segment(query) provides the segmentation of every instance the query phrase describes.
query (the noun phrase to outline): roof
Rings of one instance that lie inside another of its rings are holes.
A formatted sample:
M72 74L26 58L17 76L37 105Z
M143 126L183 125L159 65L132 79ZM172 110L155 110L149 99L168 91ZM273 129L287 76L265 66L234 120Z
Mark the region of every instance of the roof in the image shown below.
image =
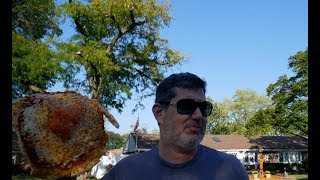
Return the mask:
M119 149L112 149L105 152L105 155L109 155L110 152L115 155L119 155L122 154L123 149L121 148Z
M248 138L242 135L205 135L201 143L201 144L211 148L219 150L230 149L249 149L253 146L251 145ZM213 138L216 138L220 140L220 142L215 141Z
M274 151L295 150L304 151L308 151L308 139L304 138L300 136L265 136L247 137L243 135L205 135L201 143L201 144L214 149L221 150L249 150ZM136 151L147 150L151 149L153 147L158 145L159 141L159 134L137 134L131 133L129 137L123 153L131 153ZM135 142L137 141L137 148Z
M253 148L260 147L263 149L280 149L284 150L289 149L287 150L292 149L307 150L308 148L308 140L302 137L298 136L263 136L259 137L251 138L250 141L251 144L255 144L257 145Z
M218 150L243 149L254 149L254 150L258 149L263 151L292 150L300 150L307 151L308 147L308 139L298 136L266 136L246 137L243 135L205 135L204 139L202 140L201 144ZM221 140L221 142L217 142L212 138L217 138Z
M153 147L158 145L159 139L160 138L159 134L140 134L130 133L128 137L128 139L123 149L123 152L124 154L133 153L137 151L143 151L151 149ZM135 143L138 142L137 144Z

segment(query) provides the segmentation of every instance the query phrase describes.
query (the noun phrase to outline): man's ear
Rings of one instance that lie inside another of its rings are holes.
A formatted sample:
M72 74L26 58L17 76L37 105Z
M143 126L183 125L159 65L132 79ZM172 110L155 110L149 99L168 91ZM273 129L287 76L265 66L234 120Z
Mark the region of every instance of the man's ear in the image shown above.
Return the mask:
M157 120L158 124L162 124L163 120L164 112L163 106L161 104L157 103L155 103L152 108L152 111L156 120Z

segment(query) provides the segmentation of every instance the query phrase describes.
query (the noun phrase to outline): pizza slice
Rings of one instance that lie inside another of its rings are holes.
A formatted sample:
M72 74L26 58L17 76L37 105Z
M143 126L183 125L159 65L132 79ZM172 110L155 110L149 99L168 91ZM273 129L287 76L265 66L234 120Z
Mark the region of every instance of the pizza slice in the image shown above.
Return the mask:
M31 175L34 176L49 179L55 179L75 176L91 169L99 160L102 154L103 149L107 143L108 137L104 129L104 123L103 116L106 116L113 125L118 128L119 125L115 118L96 101L72 91L65 92L55 92L51 93L47 92L21 98L12 102L12 123L17 135L20 149L22 153L26 158L30 164L31 168Z

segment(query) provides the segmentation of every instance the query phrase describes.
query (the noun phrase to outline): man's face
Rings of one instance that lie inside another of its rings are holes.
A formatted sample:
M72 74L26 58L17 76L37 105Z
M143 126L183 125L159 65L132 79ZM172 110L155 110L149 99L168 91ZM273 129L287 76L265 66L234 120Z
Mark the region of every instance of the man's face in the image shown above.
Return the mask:
M172 104L167 107L167 109L164 109L164 113L162 121L160 123L161 140L167 142L165 143L171 144L175 146L181 150L188 152L194 150L201 141L205 133L207 122L207 118L202 115L200 109L198 108L191 114L181 114L177 112L177 106L176 102L182 99L186 99L205 100L205 95L202 89L195 90L191 90L187 89L177 88L177 96L170 100Z

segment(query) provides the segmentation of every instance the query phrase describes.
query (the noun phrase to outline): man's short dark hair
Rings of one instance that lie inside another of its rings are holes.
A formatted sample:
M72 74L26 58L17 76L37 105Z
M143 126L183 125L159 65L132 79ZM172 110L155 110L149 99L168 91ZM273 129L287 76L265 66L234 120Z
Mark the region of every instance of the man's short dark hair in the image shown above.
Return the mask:
M170 102L170 100L176 96L176 88L190 89L195 90L202 88L205 94L206 90L206 82L197 76L197 75L187 72L184 73L182 73L172 74L168 77L163 80L158 86L156 90L156 95L155 102L158 103L166 104Z

